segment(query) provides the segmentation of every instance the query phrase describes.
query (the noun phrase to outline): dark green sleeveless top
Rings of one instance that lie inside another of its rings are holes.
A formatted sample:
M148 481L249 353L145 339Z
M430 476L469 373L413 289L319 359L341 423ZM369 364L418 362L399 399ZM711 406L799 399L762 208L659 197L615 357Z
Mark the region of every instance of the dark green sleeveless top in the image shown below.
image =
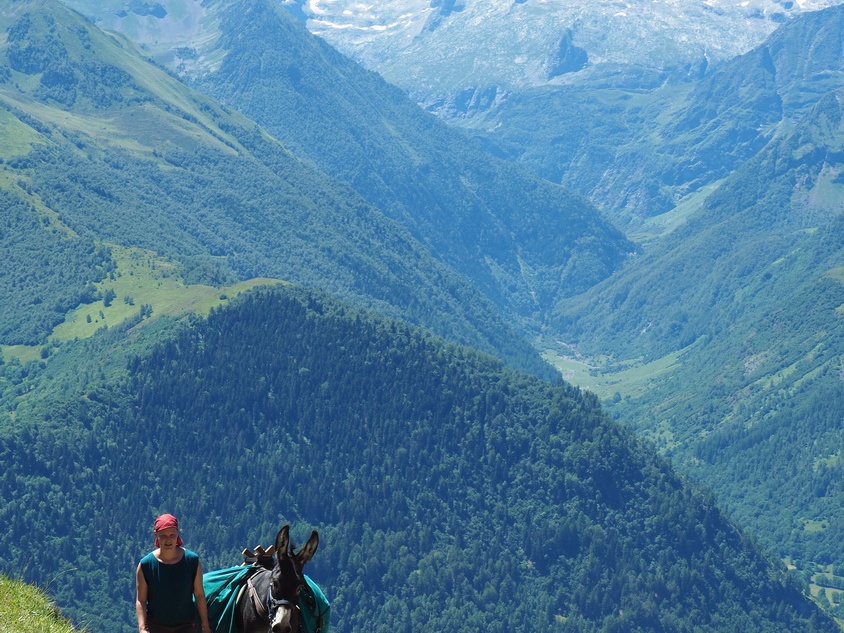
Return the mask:
M150 621L158 624L175 625L192 621L198 617L193 597L194 580L198 569L199 559L198 555L192 551L185 549L183 558L176 564L162 564L151 552L141 559L140 566L148 587L147 614Z

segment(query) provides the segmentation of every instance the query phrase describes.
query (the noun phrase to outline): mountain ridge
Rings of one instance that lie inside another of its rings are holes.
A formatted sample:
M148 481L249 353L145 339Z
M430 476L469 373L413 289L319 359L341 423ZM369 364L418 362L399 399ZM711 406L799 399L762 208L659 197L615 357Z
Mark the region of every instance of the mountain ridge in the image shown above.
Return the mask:
M840 308L844 301L839 271L844 256L840 239L844 206L844 190L841 179L844 88L825 95L803 119L729 176L703 203L700 212L611 279L563 307L561 330L584 342L584 349L604 353L613 349L617 364L632 358L656 359L676 352L682 356L671 372L651 380L648 390L625 404L622 396L612 410L662 447L683 468L729 499L730 509L785 558L828 564L841 557L835 518L842 513L834 482L817 494L810 483L827 471L819 466L840 448L841 429L835 426L836 413L821 403L839 402L844 328ZM795 517L814 525L824 517L833 519L822 530L808 531ZM750 474L761 459L767 464L764 477ZM791 486L796 492L782 499L776 491Z
M697 66L718 63L753 48L782 23L800 13L838 4L837 0L790 2L755 0L738 4L726 1L649 3L633 1L624 3L604 1L587 3L569 2L543 3L511 1L475 2L386 1L370 6L346 0L328 3L307 3L302 0L285 0L280 3L314 32L345 53L428 102L469 89L480 90L496 85L504 89L544 84L555 77L547 71L557 58L567 36L597 64L631 63L645 67L675 66L692 73ZM168 31L168 26L198 12L196 4L182 0L159 1L159 17L133 9L119 0L93 7L89 0L68 0L71 5L98 20L103 27L132 33L160 57L189 40L184 35L193 25ZM602 37L608 28L617 35L613 38Z
M36 389L37 400L27 399L30 420L0 424L0 454L6 466L0 478L0 514L8 528L0 538L7 555L0 564L34 579L60 572L65 580L52 588L66 612L103 630L131 632L132 566L149 545L149 522L158 510L178 513L187 544L201 553L206 570L235 564L245 543L265 542L282 521L292 523L294 534L319 528L323 543L308 572L332 599L332 626L341 631L443 630L459 620L476 631L502 622L514 630L546 629L562 632L645 631L687 625L718 633L740 623L744 631L836 631L836 625L805 597L780 564L770 562L715 506L711 497L687 485L662 458L604 415L594 395L505 369L497 359L440 341L417 329L300 288L283 286L246 294L201 319L183 320L152 342L130 341L117 329L59 348L54 368L24 380L34 388L43 379L60 381L62 388ZM74 367L81 359L129 357L116 373L79 377ZM48 544L52 555L38 565L27 564L31 543ZM102 546L92 550L79 547L93 532Z

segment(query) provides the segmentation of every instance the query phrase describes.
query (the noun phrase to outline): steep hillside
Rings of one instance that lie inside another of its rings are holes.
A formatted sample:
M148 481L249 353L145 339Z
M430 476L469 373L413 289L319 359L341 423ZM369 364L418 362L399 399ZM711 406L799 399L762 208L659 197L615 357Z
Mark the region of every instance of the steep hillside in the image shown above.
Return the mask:
M527 319L542 317L558 298L579 292L613 272L634 247L585 200L534 176L530 171L499 160L477 145L420 110L406 95L348 59L311 34L276 2L268 0L242 0L232 3L204 2L189 35L182 24L166 53L153 43L161 61L183 76L194 78L196 87L255 120L290 149L356 190L361 196L407 227L415 238L431 250L433 255L471 280L491 300L510 315ZM130 28L134 18L121 23L128 34L147 42L148 35ZM153 19L163 29L177 20L169 15Z
M48 631L52 633L72 633L77 630L58 611L43 592L35 587L0 575L0 633L32 633Z
M439 258L467 276L498 305L519 316L541 316L557 298L577 293L610 274L633 247L585 201L508 163L501 162L423 112L396 89L342 57L269 2L248 0L231 4L220 14L222 35L218 45L226 54L218 70L203 77L199 85L213 96L252 117L291 148L350 185L372 203L403 224Z
M458 274L440 262L404 229L349 189L296 157L252 122L198 94L140 56L130 43L97 30L79 15L54 2L20 2L0 13L0 28L8 34L0 44L0 120L6 133L0 137L0 187L9 207L3 237L7 263L0 288L4 294L3 344L42 342L76 303L97 300L90 286L114 271L106 244L145 248L179 262L186 277L217 285L236 279L272 277L313 285L423 325L449 338L500 354L519 366L545 371L528 345L517 337L486 298Z
M685 73L742 54L756 46L778 26L801 13L840 4L840 0L747 0L739 3L731 0L629 0L623 3L610 0L539 2L532 0L385 0L370 4L346 0L314 3L303 0L280 0L285 6L314 32L351 57L429 103L438 98L456 105L482 99L489 91L503 99L512 90L556 82L583 69L603 64L628 64L652 68L674 68ZM65 0L106 28L126 32L158 56L171 55L176 47L187 45L197 24L209 18L209 3L196 0L162 0L153 4L120 0Z
M114 266L108 249L97 246L93 240L82 238L72 239L64 232L54 227L46 228L38 213L22 198L0 188L0 206L3 210L4 229L0 235L0 251L5 259L0 270L0 295L4 307L0 327L0 343L11 343L35 345L43 342L47 334L64 321L66 313L80 304L92 303L96 296L94 282L102 280Z
M121 354L117 331L61 347L42 375L65 383L62 389L19 400L29 419L5 420L0 428L2 549L0 568L36 579L63 577L50 587L64 609L100 630L131 631L132 565L149 547L149 523L158 510L179 513L188 545L200 551L208 568L236 563L242 546L268 542L282 522L292 521L296 535L313 526L322 532L322 546L309 572L332 597L333 631L451 630L650 631L654 630L832 632L839 630L716 509L711 499L686 485L663 460L602 414L594 396L503 369L498 361L463 348L449 346L399 322L388 321L310 293L290 288L250 294L211 316L176 328L148 352L141 350L117 378L78 381L72 367ZM36 547L51 553L33 565Z
M842 266L844 262L844 180L842 174L844 139L844 90L827 94L800 124L734 173L705 203L700 213L608 283L563 308L560 329L588 350L612 353L619 366L631 359L655 360L683 350L672 372L651 382L644 393L618 405L619 414L649 434L730 501L735 513L782 555L827 564L842 559L840 454L844 439L840 403L844 341ZM782 494L791 485L795 494Z
M732 59L752 51L774 32L815 12L821 20L835 19L819 10L842 5L840 0L794 2L778 0L720 1L543 2L502 0L448 2L388 1L370 5L343 0L320 4L287 0L280 3L315 33L369 69L375 70L450 122L479 131L546 178L586 195L592 202L623 223L665 212L701 186L701 177L718 178L758 150L771 133L771 122L778 120L777 103L764 104L767 94L719 108L717 102L747 96L736 83L715 87L708 81L687 103L675 93L691 90L693 82L722 72ZM188 0L162 0L155 11L128 1L65 0L107 28L119 30L142 43L160 60L189 73L217 67L219 56L202 52L207 40L216 37L215 5ZM819 62L815 47L807 57L789 52L773 63L781 73L795 60L808 67ZM771 64L763 59L756 72L768 76ZM801 87L808 94L817 94L809 81ZM722 120L710 120L720 108Z

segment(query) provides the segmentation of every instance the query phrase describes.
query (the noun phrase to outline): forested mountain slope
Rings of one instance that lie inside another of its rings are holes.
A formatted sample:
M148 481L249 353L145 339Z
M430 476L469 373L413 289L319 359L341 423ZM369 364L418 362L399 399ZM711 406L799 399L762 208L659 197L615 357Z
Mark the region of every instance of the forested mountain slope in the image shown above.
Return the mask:
M150 19L162 32L158 40L165 40L171 28L180 29L170 52L160 60L184 76L195 78L194 86L253 119L297 154L355 189L364 198L407 227L433 255L466 276L496 304L511 315L527 318L542 317L558 298L578 293L613 272L634 247L584 199L535 176L531 171L500 160L422 110L401 91L356 64L313 35L274 0L201 3L201 18L194 19L192 34L173 14ZM134 21L132 15L124 22L127 30ZM102 18L101 9L90 9ZM160 52L161 41L153 47Z
M187 544L201 553L208 569L236 563L242 546L267 543L282 522L291 521L298 536L315 526L322 534L321 550L308 570L333 600L334 631L457 630L568 631L835 631L839 630L716 509L711 499L687 486L660 457L606 417L592 395L504 369L499 361L464 348L447 345L401 323L385 320L302 290L288 289L248 294L207 318L176 327L149 351L141 351L119 373L79 382L73 367L101 356L115 361L125 337L114 331L60 348L45 370L62 389L21 399L29 421L4 420L0 433L3 569L43 583L52 578L51 592L74 619L105 631L132 631L132 566L150 546L149 524L157 511L175 511L182 519ZM34 561L33 550L50 552Z
M2 343L42 343L71 307L97 297L91 285L116 272L106 244L144 248L180 262L183 274L214 285L252 277L275 277L320 287L393 315L399 315L453 339L501 355L520 366L545 372L532 349L506 325L495 307L463 277L438 260L405 229L349 189L297 157L251 121L194 92L139 55L129 42L99 31L80 16L56 2L19 2L0 13L0 27L7 34L0 44L0 120L4 132L0 138L0 184L7 209L2 237L7 265L0 276L3 306Z
M844 264L844 90L826 94L790 134L781 136L734 173L707 199L700 212L606 284L562 308L560 329L587 349L613 352L616 361L635 358L653 360L684 350L672 372L652 382L640 396L618 406L619 415L651 435L726 499L734 512L780 555L827 565L844 559L842 517L842 377L844 341L844 280L841 269Z

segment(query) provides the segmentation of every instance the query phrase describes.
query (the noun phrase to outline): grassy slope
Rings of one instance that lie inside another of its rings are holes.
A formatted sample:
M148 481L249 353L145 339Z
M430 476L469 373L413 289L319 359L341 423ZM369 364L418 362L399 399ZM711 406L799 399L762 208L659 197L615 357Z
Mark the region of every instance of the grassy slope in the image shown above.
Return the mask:
M124 40L114 43L117 36L89 28L94 56L108 54L110 61L130 71L140 84L164 99L165 109L145 103L103 112L82 107L77 111L69 111L34 101L13 87L15 81L28 82L27 76L12 72L12 83L0 84L0 100L16 112L26 112L41 123L55 126L67 132L84 135L88 144L112 146L150 158L163 146L207 146L226 153L233 153L237 140L221 130L208 112L218 107L210 101L199 97L189 98L182 84L139 58L132 44ZM67 314L65 322L55 328L49 338L59 342L77 338L87 338L103 327L112 327L137 314L141 304L150 306L154 315L180 315L190 312L204 314L224 300L256 285L281 283L271 279L251 279L226 288L186 283L181 278L179 264L150 251L113 244L110 248L118 268L115 273L95 285L101 293L113 291L117 297L107 307L102 300L80 306ZM36 130L7 109L0 109L0 186L30 204L49 225L72 239L76 234L28 187L27 176L5 164L49 142L44 133ZM0 346L5 358L17 358L23 362L39 359L43 346L19 345ZM187 114L196 124L190 125L181 117L167 114L168 109ZM233 119L247 125L246 120L231 112ZM6 29L11 21L9 14L4 16Z
M21 72L12 65L9 81L0 84L0 95L6 103L29 113L37 120L70 133L76 132L97 142L150 156L164 146L194 147L201 145L231 152L239 146L236 139L218 125L223 118L248 126L247 120L229 111L221 118L222 109L212 101L186 90L179 81L148 62L134 44L114 33L106 33L88 24L77 14L58 3L45 3L38 6L24 1L0 16L0 27L6 30L28 12L34 17L27 35L52 54L63 54L74 68L76 85L80 85L83 79L78 70L103 61L129 75L129 81L120 87L118 96L106 104L92 102L89 93L103 88L79 89L76 100L68 107L48 98L32 100L32 93L38 89L41 73ZM79 28L80 23L86 24L83 35Z
M16 345L0 346L4 358L16 358L24 362L41 358L53 346L70 340L90 338L101 328L115 327L138 315L141 306L148 306L152 316L156 317L164 315L176 317L188 314L208 314L212 308L219 306L244 291L262 285L273 285L285 283L278 279L257 278L222 287L186 283L179 273L179 268L175 263L152 252L139 249L112 246L117 268L114 273L96 285L101 294L112 290L115 297L107 307L103 299L83 305L69 312L64 322L55 328L46 346Z
M118 266L117 273L99 283L97 288L102 292L113 291L117 297L107 308L102 300L78 308L69 314L65 322L54 330L54 336L61 341L91 336L100 327L114 326L133 316L141 305L149 305L155 315L179 316L186 313L206 314L214 307L245 290L260 285L283 283L278 280L258 278L223 287L215 287L202 284L187 284L180 278L176 264L148 251L118 247L112 249Z
M73 633L79 630L63 617L56 607L50 601L45 592L31 585L0 575L0 633Z

